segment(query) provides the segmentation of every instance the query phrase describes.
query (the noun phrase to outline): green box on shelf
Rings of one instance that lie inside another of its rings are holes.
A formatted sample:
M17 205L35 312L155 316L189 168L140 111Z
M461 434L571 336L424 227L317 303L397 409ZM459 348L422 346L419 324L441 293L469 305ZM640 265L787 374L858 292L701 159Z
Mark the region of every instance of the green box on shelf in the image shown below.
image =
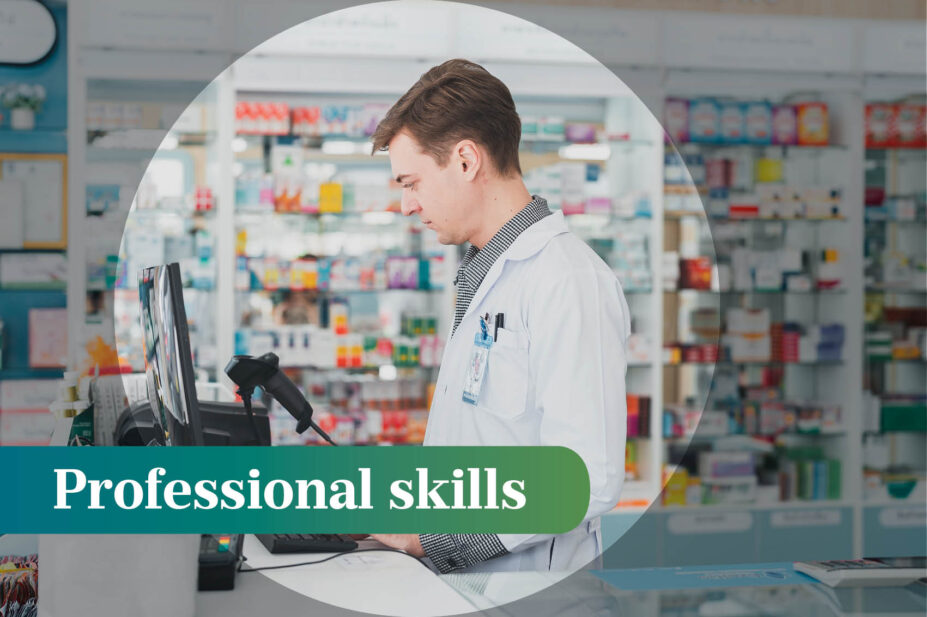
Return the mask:
M881 409L881 431L886 432L920 432L927 431L927 404L919 402L883 402Z

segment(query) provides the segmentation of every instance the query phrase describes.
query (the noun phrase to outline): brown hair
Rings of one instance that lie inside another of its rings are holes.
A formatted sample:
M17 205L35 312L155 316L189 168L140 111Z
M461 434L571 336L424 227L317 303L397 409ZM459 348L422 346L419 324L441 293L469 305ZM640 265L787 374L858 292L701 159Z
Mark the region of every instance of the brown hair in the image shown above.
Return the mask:
M521 123L510 92L506 85L478 64L462 59L453 59L431 68L395 103L379 124L373 136L373 151L387 150L389 142L401 131L406 130L441 167L447 164L451 146L463 139L471 139L486 149L500 175L521 174L518 153L521 131Z

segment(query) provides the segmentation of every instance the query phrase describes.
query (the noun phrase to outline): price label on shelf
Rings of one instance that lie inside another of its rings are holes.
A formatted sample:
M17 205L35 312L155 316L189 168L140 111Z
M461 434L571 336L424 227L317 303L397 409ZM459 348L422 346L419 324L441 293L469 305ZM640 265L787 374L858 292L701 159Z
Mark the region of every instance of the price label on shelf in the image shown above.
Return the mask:
M753 514L746 512L737 512L730 511L726 512L684 513L671 514L668 518L667 527L673 535L685 535L723 533L733 533L749 531L753 526Z
M801 510L787 510L772 512L770 516L770 520L771 526L775 528L808 527L840 525L842 518L840 510L818 510L820 509L806 510Z
M879 515L879 522L885 527L899 528L916 527L923 529L927 523L927 508L920 506L914 506L910 507L887 507L882 510Z

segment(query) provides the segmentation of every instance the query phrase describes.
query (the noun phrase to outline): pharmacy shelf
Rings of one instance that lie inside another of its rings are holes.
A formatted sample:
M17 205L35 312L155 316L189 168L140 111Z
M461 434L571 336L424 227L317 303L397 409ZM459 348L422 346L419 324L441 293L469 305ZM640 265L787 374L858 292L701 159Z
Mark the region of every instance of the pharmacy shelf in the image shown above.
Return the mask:
M430 289L408 288L361 289L328 289L306 288L278 287L272 289L266 288L236 289L235 292L243 294L254 293L297 292L302 292L313 293L322 296L330 296L364 294L418 293L421 294L432 294L443 293L446 291L441 288Z
M865 289L865 293L872 294L880 293L885 294L900 294L923 295L927 294L927 289L908 288L887 286L880 286L867 286Z
M927 358L919 357L921 358L864 358L864 364L896 364L907 365L905 364L916 365L927 364Z
M756 503L718 504L678 505L655 505L650 508L654 512L677 513L697 513L703 511L733 511L737 512L744 511L761 512L783 510L794 510L818 508L839 508L852 507L853 503L845 499L835 500L799 500L779 502Z
M839 367L844 365L844 360L818 360L816 361L748 361L738 362L728 361L706 362L666 362L663 366L706 366L729 367L755 367L778 366L828 367Z
M906 220L896 219L876 219L868 218L864 221L867 225L872 224L900 225L904 226L913 225L922 226L927 225L927 220L919 219Z
M899 66L882 45L868 45L886 36L851 24L853 31L840 40L853 41L855 59L849 65L841 61L835 73L818 73L813 67L835 64L833 59L823 58L822 63L801 63L801 49L785 55L794 66L803 66L794 76L771 70L768 62L755 63L750 58L763 58L762 43L738 42L742 55L730 55L731 65L742 70L696 68L710 63L707 56L685 60L692 66L679 67L670 63L673 55L662 52L671 38L659 37L653 51L653 68L616 66L636 77L640 85L638 92L658 116L665 95L707 95L730 96L754 100L781 97L795 90L823 92L830 96L831 112L838 121L831 133L843 143L831 147L688 143L675 144L679 150L710 154L728 152L747 155L761 152L786 153L817 161L835 151L848 159L847 170L862 169L865 159L862 103L870 80L882 84L891 82L890 94L879 91L878 95L894 99L908 92L922 92L923 75L902 76L905 66ZM67 147L72 157L71 180L86 177L81 167L95 157L106 162L122 162L127 158L143 159L145 152L127 153L95 151L85 157L87 131L83 123L86 105L88 81L104 77L130 97L141 86L148 91L166 86L187 96L193 79L212 78L216 55L224 58L223 66L233 59L231 53L206 50L190 53L174 49L170 28L150 43L156 49L160 43L165 49L145 52L121 48L118 42L103 47L87 45L83 39L91 29L75 14L68 41L71 63L69 74L69 123ZM345 56L307 57L288 49L286 54L247 57L246 69L235 75L235 68L223 76L224 100L234 102L237 88L264 99L284 94L290 99L321 94L334 101L342 92L354 97L373 96L380 100L394 100L404 86L435 62L433 57L364 58L363 62ZM538 74L546 75L530 94L545 97L545 101L557 103L559 97L581 97L586 105L591 95L601 99L603 87L594 85L596 75L589 66L564 66L562 76L544 62L489 57L485 60L509 83L527 84ZM826 230L835 237L850 239L850 245L839 247L849 257L846 270L850 279L864 270L854 255L862 245L862 226L859 211L851 206L863 203L862 183L854 176L844 196L848 208L844 228ZM862 365L855 357L861 346L862 315L848 305L857 304L864 290L855 286L845 291L848 309L840 316L849 333L844 353L854 358L841 367L853 380L842 374L839 383L856 384L862 374ZM673 219L673 212L663 217L660 183L653 183L654 216L649 233L655 282L660 280L664 220ZM657 316L656 327L646 330L655 351L662 347L661 329L663 296L658 286L644 293L627 291L630 303L645 304ZM659 353L656 359L639 367L653 367L654 371L629 371L629 383L636 380L641 392L649 382L655 408L662 408L661 375ZM842 502L811 502L750 505L751 509L793 509L841 506L854 508L854 520L863 517L854 491L844 491L849 498ZM234 255L234 216L224 211L217 218L217 254ZM221 297L234 303L234 264L218 263L217 289ZM217 142L230 145L235 137L233 107L220 107ZM854 482L853 463L859 463L859 447L853 440L859 429L848 426L849 446L842 455L848 482ZM666 14L647 18L659 32L667 32L670 25L679 28L689 16ZM644 144L623 144L616 147L640 148L642 158L656 153L662 165L663 142L662 134ZM230 146L209 161L216 163L223 179L232 178L233 153ZM363 155L334 160L347 165L385 166L388 158ZM722 223L822 223L834 220L712 219ZM234 203L234 184L215 187L218 207ZM927 157L927 150L889 148L869 152L891 152L910 159ZM68 185L71 204L83 204L84 185L73 181ZM846 392L834 392L848 410L860 408L852 404L859 394L846 387ZM83 314L83 289L68 294L69 306ZM234 331L232 318L219 314L218 332ZM85 266L82 254L74 254L71 281ZM854 535L851 550L859 557L864 545L861 537ZM362 67L367 77L362 81L354 78L354 67ZM883 66L894 75L867 75L864 66L883 74ZM666 540L667 553L671 548L668 535L649 542L661 544ZM761 79L742 79L745 70L761 75ZM920 36L922 27L912 35L898 23L904 37ZM659 486L660 458L656 464L654 488ZM784 31L802 21L797 18L783 23ZM895 83L904 81L918 87L900 89ZM155 76L162 81L138 79L141 73ZM547 148L557 155L562 144L549 144ZM711 512L723 511L727 506L705 506ZM307 160L332 161L331 155L316 159L312 153ZM820 31L821 44L834 34ZM694 512L702 508L690 507L669 511ZM818 43L816 28L809 28L809 35ZM185 81L182 86L172 85L173 76ZM890 221L893 226L910 225L909 221ZM655 427L660 425L660 414L653 414ZM633 482L625 485L629 494L635 491ZM78 225L70 225L73 234L81 233ZM658 444L662 439L656 435L651 441ZM889 506L909 506L900 501ZM857 49L865 39L866 49ZM582 90L597 87L596 93ZM84 208L71 208L75 214ZM704 552L688 551L695 556Z
M782 437L789 438L803 438L801 437L814 438L829 437L838 438L847 437L848 431L844 429L837 431L813 432L806 432L790 431L773 434L735 434L713 435L701 435L696 428L696 433L690 435L669 437L663 436L664 443L684 443L713 441L719 439L734 437L739 437L766 440Z
M847 289L823 289L801 290L711 290L682 288L673 290L664 290L664 293L685 293L704 294L724 296L750 296L754 295L761 296L839 296L846 295Z
M727 224L757 224L780 223L796 223L815 224L841 222L847 222L847 217L802 218L749 217L737 218L708 216L703 209L702 211L668 211L663 214L666 219L701 219L710 223Z
M849 151L849 146L841 144L826 144L822 145L800 144L743 143L725 143L688 141L675 144L677 150L684 152L691 149L720 150L748 150L752 151L772 149L785 153L789 152L812 153L845 152Z

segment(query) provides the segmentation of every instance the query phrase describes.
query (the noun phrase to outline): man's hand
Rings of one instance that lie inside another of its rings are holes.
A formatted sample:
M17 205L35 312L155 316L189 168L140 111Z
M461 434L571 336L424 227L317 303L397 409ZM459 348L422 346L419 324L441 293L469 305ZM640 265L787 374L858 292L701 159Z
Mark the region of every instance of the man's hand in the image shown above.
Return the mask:
M371 534L370 537L390 547L404 551L413 556L418 557L424 557L425 555L418 534Z

